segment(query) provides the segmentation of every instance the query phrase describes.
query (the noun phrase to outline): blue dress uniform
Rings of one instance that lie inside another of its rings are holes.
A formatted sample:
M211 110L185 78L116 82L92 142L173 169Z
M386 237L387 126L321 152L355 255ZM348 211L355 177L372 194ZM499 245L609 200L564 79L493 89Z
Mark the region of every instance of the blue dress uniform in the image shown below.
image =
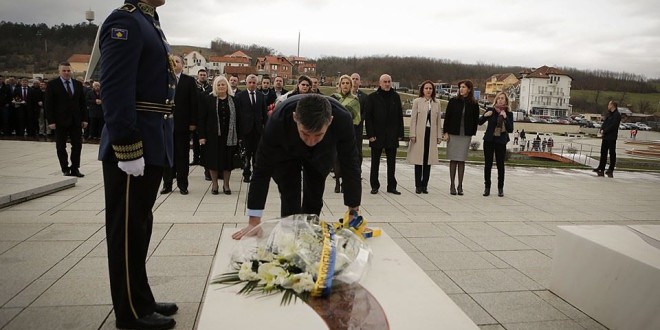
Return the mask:
M122 322L131 322L152 314L158 309L148 282L145 262L153 224L152 208L155 202L163 170L163 164L173 164L173 134L171 120L172 103L176 81L169 46L160 27L155 8L135 0L127 0L123 6L113 11L103 23L99 36L99 46L101 54L101 80L105 126L103 130L99 152L99 160L103 161L106 210L106 225L110 280L113 304L118 326ZM136 177L127 174L118 167L118 161L136 160L142 157L145 162L144 175Z

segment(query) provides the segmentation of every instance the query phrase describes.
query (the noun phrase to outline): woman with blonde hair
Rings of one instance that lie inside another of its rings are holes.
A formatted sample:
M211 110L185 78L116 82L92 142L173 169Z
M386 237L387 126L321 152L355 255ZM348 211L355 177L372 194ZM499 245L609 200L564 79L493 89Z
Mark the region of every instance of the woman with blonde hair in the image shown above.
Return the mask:
M229 81L222 75L214 78L211 94L202 95L199 107L199 125L198 129L200 145L206 145L205 165L210 171L212 182L211 192L215 195L219 194L218 179L219 172L222 171L223 187L223 193L229 195L231 191L229 184L230 176L233 169L241 165L232 163L232 158L238 147L240 133L239 128L239 113L236 109L233 92L229 87Z
M491 172L493 161L493 155L495 156L498 173L498 196L503 198L503 191L505 172L504 163L506 151L506 145L509 141L509 133L513 133L513 117L510 110L508 97L504 92L499 92L495 98L493 108L489 109L482 116L479 120L479 126L487 122L488 124L483 138L484 142L483 148L485 161L484 176L485 189L483 195L489 197L491 184Z
M415 192L418 194L422 193L427 194L427 190L431 165L435 165L439 164L438 150L437 146L441 141L440 137L441 131L441 117L438 103L435 99L435 86L432 81L428 80L421 84L419 92L419 97L413 100L412 111L410 125L410 139L407 156L407 162L415 165L415 184L416 188Z
M350 76L346 75L342 75L339 79L339 82L337 86L337 92L330 96L337 99L352 116L356 143L356 148L362 148L361 142L362 140L360 126L361 121L360 108L360 103L356 96L352 94L353 82ZM338 160L335 159L334 167L335 181L336 179L335 193L339 193L342 192L341 183L341 171Z

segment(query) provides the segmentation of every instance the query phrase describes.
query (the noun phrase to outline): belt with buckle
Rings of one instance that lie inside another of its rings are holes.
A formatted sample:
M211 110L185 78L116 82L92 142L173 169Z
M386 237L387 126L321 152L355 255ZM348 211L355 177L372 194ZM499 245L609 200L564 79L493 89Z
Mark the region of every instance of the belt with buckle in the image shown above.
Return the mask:
M154 112L161 113L165 115L173 115L173 109L174 103L160 103L140 101L136 101L136 110L139 111Z

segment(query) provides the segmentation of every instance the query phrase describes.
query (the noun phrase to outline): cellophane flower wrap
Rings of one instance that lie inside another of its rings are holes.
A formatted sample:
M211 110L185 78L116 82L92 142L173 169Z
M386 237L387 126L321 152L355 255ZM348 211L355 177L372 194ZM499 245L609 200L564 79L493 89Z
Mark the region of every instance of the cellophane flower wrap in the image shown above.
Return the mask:
M253 236L245 236L238 242L232 254L230 267L233 271L221 275L211 282L215 283L244 285L238 294L270 294L283 292L282 304L287 304L293 299L299 298L305 301L313 296L326 297L330 292L333 285L358 283L365 275L371 261L371 250L362 238L349 229L336 229L332 224L321 221L316 215L294 215L278 220L265 221L253 230Z

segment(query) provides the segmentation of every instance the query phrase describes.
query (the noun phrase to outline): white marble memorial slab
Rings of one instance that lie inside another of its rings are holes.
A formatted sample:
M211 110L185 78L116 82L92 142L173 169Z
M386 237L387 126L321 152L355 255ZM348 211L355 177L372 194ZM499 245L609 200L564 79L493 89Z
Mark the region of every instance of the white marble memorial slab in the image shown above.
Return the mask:
M660 243L657 239L660 226L611 226L592 225L588 226L559 226L553 261L553 270L550 285L552 291L579 309L611 329L660 329L660 260Z
M368 273L361 283L378 301L384 310L391 329L479 329L470 319L384 231L382 236L367 240L373 252L372 263ZM281 295L248 297L236 294L242 286L226 287L222 285L209 285L205 295L197 329L201 330L222 329L267 329L271 330L308 329L327 329L327 325L310 306L300 301L287 306L280 306ZM212 277L227 272L231 253L236 243L231 237L231 232L225 231L221 237L212 270Z

